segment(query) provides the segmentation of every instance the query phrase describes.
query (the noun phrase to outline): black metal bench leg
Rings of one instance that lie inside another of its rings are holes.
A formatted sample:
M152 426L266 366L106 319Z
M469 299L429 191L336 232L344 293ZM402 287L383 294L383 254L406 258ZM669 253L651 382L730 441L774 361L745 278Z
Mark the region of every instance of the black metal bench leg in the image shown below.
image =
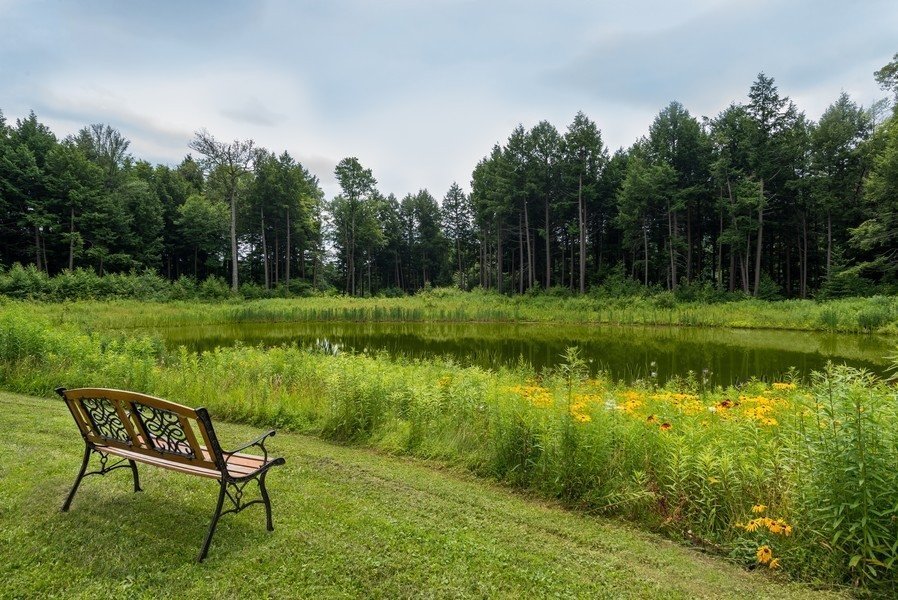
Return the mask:
M143 491L140 485L139 476L136 463L132 460L128 460L132 471L134 483L134 492L138 492Z
M90 455L92 451L89 446L85 446L83 460L78 475L70 492L62 507L62 512L67 512L69 509L76 492L85 474L89 461Z
M201 551L196 561L201 562L206 558L217 523L220 518L227 487L227 483L224 481L220 481L220 491L214 515L211 522Z
M265 484L265 478L267 474L267 470L261 474L258 480L259 485L266 512L267 528L268 531L273 531L273 527L271 505L269 496Z

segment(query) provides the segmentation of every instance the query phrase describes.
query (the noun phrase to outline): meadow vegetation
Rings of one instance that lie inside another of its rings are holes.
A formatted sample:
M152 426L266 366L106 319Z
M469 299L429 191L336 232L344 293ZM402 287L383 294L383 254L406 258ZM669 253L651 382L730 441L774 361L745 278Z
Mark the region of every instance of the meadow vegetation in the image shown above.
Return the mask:
M153 327L250 322L296 321L399 321L511 322L646 324L741 328L760 328L898 334L898 296L887 295L809 300L765 300L717 291L711 286L681 285L676 293L610 281L581 296L562 288L511 297L479 289L467 293L453 288L426 289L413 296L361 298L324 293L307 286L269 290L245 283L240 294L233 294L223 280L212 277L200 282L184 277L172 282L150 272L98 276L91 271L78 269L50 277L33 267L15 266L0 274L0 302L42 301L30 307L57 322L74 322L92 327Z
M550 597L631 598L836 598L848 595L784 582L782 575L749 573L728 561L700 553L608 519L600 519L519 494L455 469L438 468L433 463L355 447L344 447L306 436L282 433L270 441L270 448L288 462L267 480L273 501L275 532L265 532L263 512L257 507L222 519L209 557L203 565L194 562L216 496L214 482L153 467L141 467L142 493L132 494L126 472L84 481L69 513L58 511L75 474L82 444L67 411L58 399L35 398L0 392L0 539L0 598L257 598L409 598L413 597L492 598ZM258 429L219 422L216 429L223 443L230 445L258 435ZM39 465L18 457L40 455Z
M805 385L791 381L747 383L739 387L713 388L694 378L677 379L662 387L649 380L626 386L603 378L588 378L576 350L570 351L562 368L538 374L526 365L493 371L461 367L447 360L388 361L379 356L333 355L286 346L269 349L239 346L202 353L167 349L151 338L86 332L86 321L100 310L81 312L76 324L53 323L42 306L8 303L0 313L0 387L24 393L46 395L56 386L103 386L136 389L192 405L206 405L217 418L314 434L326 439L446 462L591 513L621 517L674 538L732 557L746 566L784 572L803 581L849 585L875 593L895 593L898 588L898 411L896 387L849 368L832 367ZM428 298L415 298L424 308Z

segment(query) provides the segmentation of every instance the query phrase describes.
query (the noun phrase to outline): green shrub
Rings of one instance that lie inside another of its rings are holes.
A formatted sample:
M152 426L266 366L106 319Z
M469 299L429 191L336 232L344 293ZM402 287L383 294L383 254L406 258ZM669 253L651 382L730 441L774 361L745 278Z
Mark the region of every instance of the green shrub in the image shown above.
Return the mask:
M173 300L184 300L193 299L198 297L198 285L196 280L192 277L181 275L178 279L172 282L169 294L169 298Z
M818 317L818 322L822 325L824 329L831 331L837 331L840 321L839 313L835 307L827 306L820 311Z
M400 298L406 296L405 292L401 288L395 287L388 287L380 290L377 294L381 297L388 298Z
M665 291L657 294L652 297L652 304L656 307L662 309L672 309L676 307L677 303L676 297L671 291Z
M863 277L857 272L853 270L848 270L835 273L826 279L821 286L815 297L822 300L850 297L864 297L873 295L876 291L876 285L871 281Z
M232 297L232 293L230 288L223 278L213 276L204 280L199 284L197 293L199 298L207 300L218 300Z
M756 292L755 297L768 301L779 301L783 299L782 293L782 289L766 272L761 274L758 290Z
M51 290L51 282L46 273L37 269L34 265L23 266L16 262L8 271L0 276L0 293L12 298L44 300L49 298Z
M857 314L857 321L860 328L865 331L872 332L878 329L891 321L891 315L888 306L871 306L860 310Z
M601 284L590 288L590 295L599 298L628 298L645 296L647 292L646 288L638 281L626 275L622 265L616 265L603 280Z
M240 296L248 300L254 300L263 298L272 297L272 293L271 290L267 290L264 286L254 283L246 283L246 282L240 285L239 290Z

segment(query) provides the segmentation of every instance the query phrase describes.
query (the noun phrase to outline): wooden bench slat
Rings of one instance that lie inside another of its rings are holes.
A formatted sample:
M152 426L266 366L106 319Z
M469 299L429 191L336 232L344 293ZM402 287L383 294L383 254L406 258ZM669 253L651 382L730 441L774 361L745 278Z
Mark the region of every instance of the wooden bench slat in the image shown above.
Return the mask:
M110 446L97 446L99 451L144 463L167 468L181 472L219 479L221 478L221 472L217 469L172 462L167 459L149 455L131 450ZM263 457L243 454L234 454L227 464L229 473L232 477L241 478L257 470L266 464ZM206 449L202 448L204 456L208 459L209 454Z

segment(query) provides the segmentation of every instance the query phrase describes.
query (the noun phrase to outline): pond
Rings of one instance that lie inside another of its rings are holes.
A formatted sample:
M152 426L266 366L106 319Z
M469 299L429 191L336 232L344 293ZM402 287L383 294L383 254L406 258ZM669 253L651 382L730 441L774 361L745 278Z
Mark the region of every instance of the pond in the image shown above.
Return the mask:
M823 369L829 360L867 369L879 375L887 375L891 362L886 357L895 354L895 338L812 332L645 326L513 324L499 323L369 323L347 322L292 322L288 323L252 323L155 329L169 346L183 345L193 350L204 351L237 343L270 346L288 343L340 352L383 352L392 357L424 358L446 356L461 364L492 368L524 362L538 370L559 365L567 347L577 346L592 372L605 371L616 379L629 381L654 375L662 383L672 376L686 376L690 371L711 384L737 383L755 377L767 380L781 379L793 367L801 377L807 377L811 371Z

